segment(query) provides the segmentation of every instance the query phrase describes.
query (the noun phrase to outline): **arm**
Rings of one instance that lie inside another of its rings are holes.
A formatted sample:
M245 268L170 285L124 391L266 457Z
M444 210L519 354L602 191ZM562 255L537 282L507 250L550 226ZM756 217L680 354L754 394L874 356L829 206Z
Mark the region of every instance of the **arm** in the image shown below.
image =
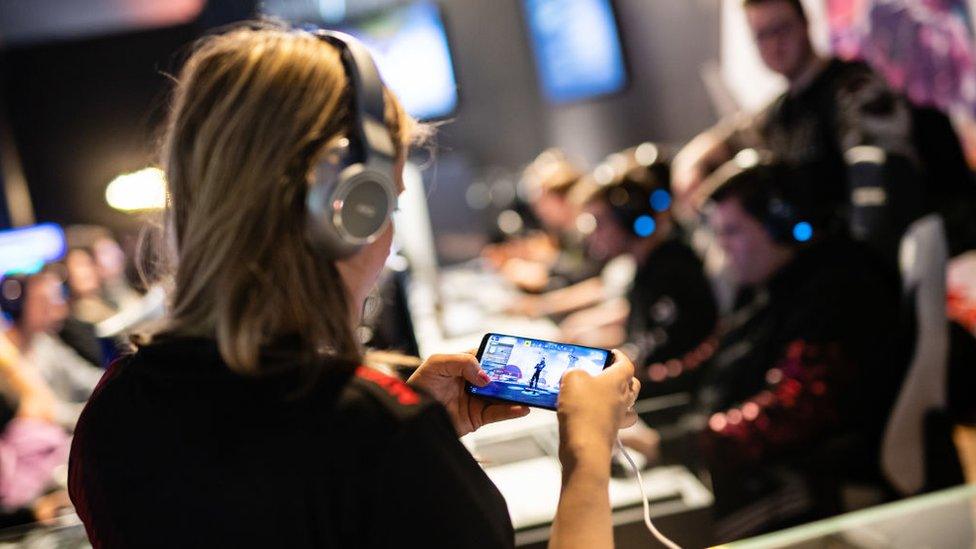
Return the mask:
M537 296L526 296L511 308L511 312L536 317L566 313L596 304L602 301L605 296L603 285L600 277L593 277L576 284Z
M575 548L597 548L613 546L613 533L608 488L610 473L610 449L598 445L586 451L581 451L579 456L569 454L560 458L563 463L562 489L548 547L556 549Z
M675 155L672 165L672 188L678 202L687 213L687 207L695 207L688 202L709 173L728 160L732 158L734 151L728 143L734 131L732 123L722 122L695 137Z
M615 363L599 375L591 376L582 370L572 370L562 378L558 410L560 438L559 458L563 466L562 489L548 547L555 549L576 548L596 549L613 547L613 532L608 489L611 449L620 427L631 425L637 420L631 408L641 385L633 378L634 366L620 351L614 351Z
M726 412L713 415L703 436L706 451L715 463L723 467L734 466L743 463L756 463L787 450L808 446L811 440L834 427L843 419L842 406L845 394L856 377L856 365L850 361L836 344L817 345L797 339L788 348L785 354L767 375L767 388L748 401Z
M560 324L561 339L584 345L609 348L619 346L626 338L625 324L629 310L629 306L626 299L618 298L605 303L573 313Z

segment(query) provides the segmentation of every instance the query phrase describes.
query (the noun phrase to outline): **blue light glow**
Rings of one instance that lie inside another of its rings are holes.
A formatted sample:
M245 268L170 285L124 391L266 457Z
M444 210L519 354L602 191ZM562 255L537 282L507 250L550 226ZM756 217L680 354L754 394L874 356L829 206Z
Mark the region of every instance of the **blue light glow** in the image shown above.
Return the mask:
M650 200L651 207L657 212L663 212L670 208L672 201L671 195L667 190L659 189L652 193Z
M523 0L536 61L536 66L546 98L555 103L573 102L619 91L627 84L627 74L611 0Z
M56 261L65 255L66 245L63 230L57 225L50 222L29 227L0 231L0 275L7 273L31 274L39 271L46 262Z
M654 233L656 229L656 224L653 218L648 215L639 216L634 223L634 232L641 237L647 237Z
M799 242L807 242L812 238L814 230L811 224L802 220L793 227L793 237Z
M343 26L339 29L361 40L371 51L384 83L395 93L409 114L421 119L437 118L449 115L456 109L458 99L457 87L448 39L437 2L422 0L383 11L373 17Z

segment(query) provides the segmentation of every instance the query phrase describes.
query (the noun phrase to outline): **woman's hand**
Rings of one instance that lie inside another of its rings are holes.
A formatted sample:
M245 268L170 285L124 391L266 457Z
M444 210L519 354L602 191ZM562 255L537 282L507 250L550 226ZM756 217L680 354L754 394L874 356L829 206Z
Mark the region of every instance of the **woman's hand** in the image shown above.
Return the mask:
M560 458L566 466L585 458L599 462L605 459L608 467L612 447L620 429L634 424L638 418L632 408L640 388L640 383L634 376L634 365L622 352L614 350L614 363L596 376L592 376L582 369L573 370L566 373L561 382L557 413L560 431Z
M613 548L613 528L608 490L612 445L619 429L633 424L637 419L632 407L641 385L634 377L634 366L621 352L614 350L615 362L598 375L592 376L580 369L567 372L562 379L557 411L560 431L560 460L563 466L562 488L549 544L549 548Z
M465 390L465 380L478 387L486 386L490 380L472 353L434 355L429 358L416 370L407 383L425 391L443 404L452 420L459 437L474 431L484 425L493 422L525 416L529 411L528 407L494 402L470 395Z

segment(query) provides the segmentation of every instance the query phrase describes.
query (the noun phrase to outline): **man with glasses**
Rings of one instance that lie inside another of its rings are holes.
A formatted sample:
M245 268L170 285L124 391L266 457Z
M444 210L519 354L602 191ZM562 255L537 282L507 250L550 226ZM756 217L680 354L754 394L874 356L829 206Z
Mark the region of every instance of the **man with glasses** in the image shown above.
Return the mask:
M906 101L890 89L885 82L864 63L821 57L815 52L808 32L808 21L800 0L743 0L746 19L765 66L787 79L788 89L757 115L742 115L723 121L694 139L675 157L673 183L680 212L694 212L700 205L696 203L696 190L709 174L741 150L748 148L768 149L780 161L794 165L817 166L822 176L815 191L819 201L834 208L858 239L874 244L876 249L892 258L904 227L918 216L920 169L913 144L911 109ZM876 161L866 171L861 158L852 153L869 150Z

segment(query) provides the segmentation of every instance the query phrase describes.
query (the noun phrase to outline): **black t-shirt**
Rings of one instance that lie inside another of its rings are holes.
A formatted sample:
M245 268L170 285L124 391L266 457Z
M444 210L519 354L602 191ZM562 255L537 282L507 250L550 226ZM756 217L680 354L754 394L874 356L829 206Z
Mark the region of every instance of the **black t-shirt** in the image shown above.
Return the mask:
M260 379L243 377L231 372L221 360L214 341L172 338L149 346L111 366L78 422L70 459L70 493L95 547L377 547L400 546L455 547L512 547L515 538L504 499L460 442L443 406L398 380L362 367L332 382L323 382L301 395L295 393L296 383L286 374Z
M688 362L681 359L701 345L713 334L717 319L717 309L713 293L704 273L702 263L692 250L677 237L672 237L661 244L639 266L627 297L630 307L627 323L627 349L639 367L655 367L674 359L681 363L682 369ZM642 384L642 397L693 389L696 376L683 372L674 372L670 378Z

